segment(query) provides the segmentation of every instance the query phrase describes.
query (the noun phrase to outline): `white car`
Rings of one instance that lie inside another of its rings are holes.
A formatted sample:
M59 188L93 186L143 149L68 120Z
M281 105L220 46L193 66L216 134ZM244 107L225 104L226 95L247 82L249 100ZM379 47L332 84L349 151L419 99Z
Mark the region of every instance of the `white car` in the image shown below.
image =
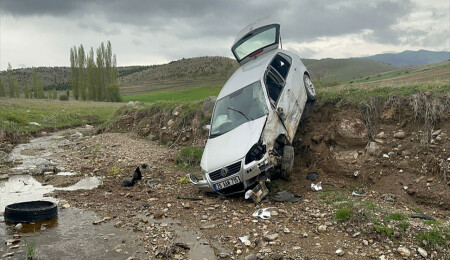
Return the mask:
M316 92L307 70L298 55L281 49L280 24L258 21L246 27L238 34L232 47L232 51L240 66L225 84L217 98L209 128L209 136L201 159L202 179L194 174L189 175L191 182L201 190L208 192L215 192L225 195L242 192L253 186L261 180L265 180L275 172L280 172L282 179L290 180L294 157L293 140L307 100L315 100Z

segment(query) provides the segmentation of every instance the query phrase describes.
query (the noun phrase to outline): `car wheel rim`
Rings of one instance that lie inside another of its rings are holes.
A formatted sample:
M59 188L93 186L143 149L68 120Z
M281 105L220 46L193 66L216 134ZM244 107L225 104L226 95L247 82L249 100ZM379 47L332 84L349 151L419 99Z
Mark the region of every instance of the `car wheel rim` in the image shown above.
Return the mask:
M315 89L312 82L309 77L305 77L305 83L306 87L310 93L310 94L315 95Z

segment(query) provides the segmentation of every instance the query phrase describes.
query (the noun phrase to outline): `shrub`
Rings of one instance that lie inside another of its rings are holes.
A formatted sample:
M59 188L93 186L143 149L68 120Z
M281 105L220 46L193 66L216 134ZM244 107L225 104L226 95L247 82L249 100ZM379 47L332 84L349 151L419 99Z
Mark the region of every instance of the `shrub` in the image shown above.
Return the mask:
M185 167L195 167L199 165L200 163L204 148L200 147L183 147L175 159L176 163Z
M68 101L69 99L69 97L67 95L63 94L59 96L59 100L64 101Z

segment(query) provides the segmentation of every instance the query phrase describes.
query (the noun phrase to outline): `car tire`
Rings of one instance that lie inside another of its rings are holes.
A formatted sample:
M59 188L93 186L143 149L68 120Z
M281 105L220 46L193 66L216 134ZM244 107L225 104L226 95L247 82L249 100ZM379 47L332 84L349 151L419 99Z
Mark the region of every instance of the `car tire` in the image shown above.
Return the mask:
M25 202L10 204L5 207L4 217L6 222L17 223L24 223L42 221L48 220L53 218L57 216L57 206L55 203L48 201L29 201Z
M307 95L308 101L314 101L316 98L316 90L312 81L311 80L309 75L305 73L303 77L304 84Z
M285 145L283 149L283 153L281 165L281 178L287 181L289 181L291 178L293 168L294 160L294 149L293 147L289 145Z

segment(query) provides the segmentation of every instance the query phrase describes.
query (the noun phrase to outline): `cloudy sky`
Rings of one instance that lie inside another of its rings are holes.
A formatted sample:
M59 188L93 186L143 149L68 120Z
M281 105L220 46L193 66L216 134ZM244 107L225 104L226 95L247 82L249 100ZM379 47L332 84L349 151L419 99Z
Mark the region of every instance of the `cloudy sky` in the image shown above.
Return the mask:
M248 24L261 17L269 15L281 22L281 29L283 48L295 51L303 58L340 58L366 56L381 53L424 49L438 51L450 51L450 0L304 0L233 0L225 1L203 0L178 1L164 0L0 0L0 70L5 70L9 61L13 68L37 66L69 66L69 51L72 46L83 44L85 48L98 47L101 43L111 40L113 51L117 56L118 66L160 64L179 59L200 56L232 56L230 49L236 34Z

